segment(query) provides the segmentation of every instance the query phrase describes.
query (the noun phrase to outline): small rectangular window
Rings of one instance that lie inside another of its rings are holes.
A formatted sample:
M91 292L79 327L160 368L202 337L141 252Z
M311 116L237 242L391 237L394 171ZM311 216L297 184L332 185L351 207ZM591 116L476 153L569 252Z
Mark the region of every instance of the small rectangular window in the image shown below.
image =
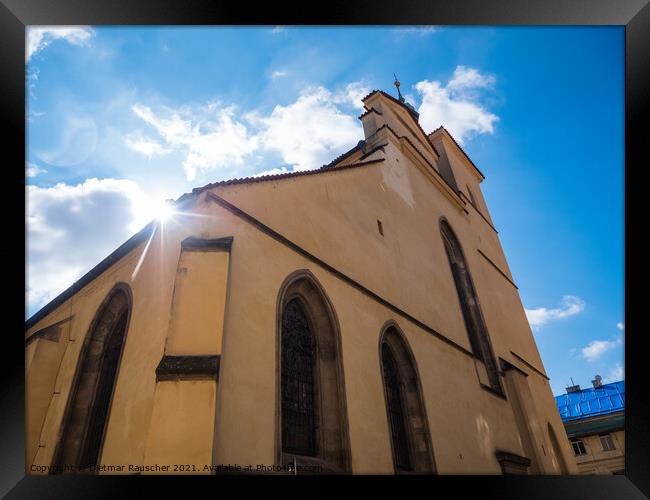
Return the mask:
M379 220L377 220L377 224L379 233L383 236L384 236L383 226L381 221Z
M572 446L574 451L575 456L585 455L586 454L586 450L583 441L581 440L576 439L571 441Z
M610 451L615 450L614 442L613 441L611 434L601 434L599 436L603 451Z

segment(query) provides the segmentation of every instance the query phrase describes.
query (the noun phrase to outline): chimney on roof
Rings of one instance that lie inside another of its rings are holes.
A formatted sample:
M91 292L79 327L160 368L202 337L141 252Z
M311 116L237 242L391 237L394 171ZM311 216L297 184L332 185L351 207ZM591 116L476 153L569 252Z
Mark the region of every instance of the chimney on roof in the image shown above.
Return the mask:
M592 382L594 389L602 387L602 378L601 376L597 374Z
M580 392L581 390L579 385L575 385L573 380L571 377L571 383L574 384L566 388L567 393L569 393Z

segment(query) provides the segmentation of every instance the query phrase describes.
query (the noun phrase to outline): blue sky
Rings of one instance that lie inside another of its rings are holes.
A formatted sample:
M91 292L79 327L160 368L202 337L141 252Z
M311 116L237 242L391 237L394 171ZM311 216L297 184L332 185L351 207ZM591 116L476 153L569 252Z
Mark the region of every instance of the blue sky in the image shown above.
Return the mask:
M624 34L623 27L443 27L296 28L292 27L65 27L33 27L28 30L26 61L27 108L27 317L32 315L155 216L163 201L213 181L256 174L317 168L355 145L364 136L357 116L363 111L360 97L377 88L393 93L393 72L401 79L403 95L421 112L420 122L427 133L444 124L486 176L482 188L523 301L555 395L562 393L571 380L585 388L598 372L606 382L623 379L624 319L624 135Z

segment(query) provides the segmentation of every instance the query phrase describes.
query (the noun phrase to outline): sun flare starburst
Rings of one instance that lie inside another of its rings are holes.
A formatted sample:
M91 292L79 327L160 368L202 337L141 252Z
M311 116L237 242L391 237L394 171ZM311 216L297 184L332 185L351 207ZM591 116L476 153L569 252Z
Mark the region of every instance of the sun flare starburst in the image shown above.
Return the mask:
M163 202L160 206L156 207L155 214L156 212L156 219L161 222L164 222L170 219L174 214L174 210L172 206L169 202Z

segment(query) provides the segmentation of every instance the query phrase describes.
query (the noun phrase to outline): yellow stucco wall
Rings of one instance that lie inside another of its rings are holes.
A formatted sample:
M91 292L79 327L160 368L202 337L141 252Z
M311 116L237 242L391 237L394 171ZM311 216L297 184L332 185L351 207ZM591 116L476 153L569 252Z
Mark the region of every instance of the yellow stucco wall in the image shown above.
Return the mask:
M611 474L625 469L625 439L624 430L618 431L610 432L615 449L610 451L604 451L599 436L595 435L585 436L580 438L584 443L586 454L575 457L580 474Z
M220 354L228 274L228 251L189 251L181 253L176 277L169 333L165 353L176 355L207 355Z
M146 473L173 474L209 474L212 463L212 444L215 414L215 403L217 384L209 380L159 381L156 386L154 408L149 425L147 443L142 472Z

